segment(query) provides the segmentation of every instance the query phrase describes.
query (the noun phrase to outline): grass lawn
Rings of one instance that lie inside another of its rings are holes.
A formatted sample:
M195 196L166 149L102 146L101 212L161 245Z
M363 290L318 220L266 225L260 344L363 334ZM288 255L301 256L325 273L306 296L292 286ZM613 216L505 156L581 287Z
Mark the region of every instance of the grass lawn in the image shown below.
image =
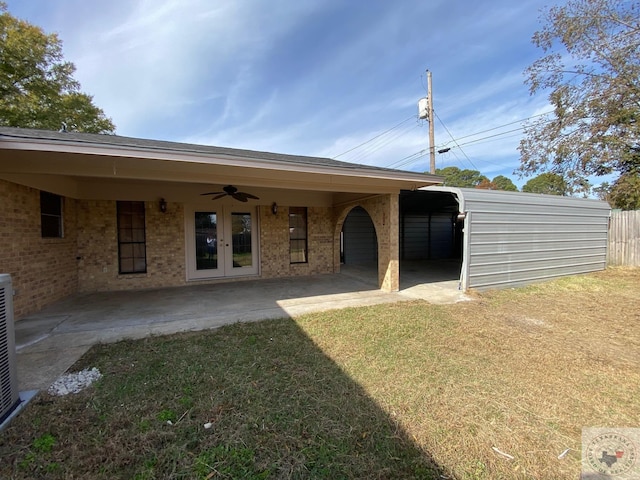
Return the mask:
M610 269L604 272L562 279L550 283L477 295L475 301L440 307L417 301L312 314L292 319L233 325L209 332L174 335L93 347L73 368L97 367L105 375L95 385L74 396L52 397L42 392L0 437L0 478L97 478L112 479L199 478L203 479L344 478L574 479L579 475L582 426L640 427L640 269ZM495 453L492 446L513 456L513 460ZM569 448L569 454L558 460L559 454Z

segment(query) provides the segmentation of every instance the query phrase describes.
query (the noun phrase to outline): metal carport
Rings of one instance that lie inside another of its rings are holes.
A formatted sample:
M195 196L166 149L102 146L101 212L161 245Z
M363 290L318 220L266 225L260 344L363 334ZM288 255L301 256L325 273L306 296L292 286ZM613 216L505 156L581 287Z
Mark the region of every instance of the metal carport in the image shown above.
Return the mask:
M401 226L407 215L416 215L416 208L428 212L429 222L426 244L432 259L434 253L446 251L449 258L461 257L460 286L461 290L503 288L564 276L602 270L606 268L610 208L607 203L592 199L488 190L430 186L405 194L405 208L401 208ZM409 236L401 234L401 251L410 251ZM450 248L443 250L442 243L451 242ZM413 204L413 214L406 212ZM442 222L442 218L450 218L449 223ZM433 218L439 218L440 222L433 222Z

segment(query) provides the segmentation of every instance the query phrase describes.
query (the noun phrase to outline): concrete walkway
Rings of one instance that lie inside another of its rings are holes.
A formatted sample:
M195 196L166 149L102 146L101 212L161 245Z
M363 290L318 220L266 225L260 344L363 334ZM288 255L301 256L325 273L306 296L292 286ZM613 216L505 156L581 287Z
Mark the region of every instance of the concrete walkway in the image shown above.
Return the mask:
M352 270L346 273L298 278L260 280L148 290L83 294L65 299L17 322L15 326L19 390L45 389L71 366L94 344L188 331L212 329L226 324L296 316L317 311L404 301L421 298L432 303L452 303L467 299L458 289L456 280L424 284L416 279L409 280L401 292L387 293L380 290L371 282L370 272Z

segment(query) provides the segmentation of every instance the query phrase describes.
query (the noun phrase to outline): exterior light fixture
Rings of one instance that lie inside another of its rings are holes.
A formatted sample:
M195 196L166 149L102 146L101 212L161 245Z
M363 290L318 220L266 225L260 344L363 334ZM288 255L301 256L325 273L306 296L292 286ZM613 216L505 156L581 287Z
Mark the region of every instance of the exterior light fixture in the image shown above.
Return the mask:
M163 213L166 213L167 209L167 203L164 198L161 198L159 204L160 211Z
M273 202L272 207L271 205L271 210L274 216L275 215L276 215L278 211L278 206L276 202Z

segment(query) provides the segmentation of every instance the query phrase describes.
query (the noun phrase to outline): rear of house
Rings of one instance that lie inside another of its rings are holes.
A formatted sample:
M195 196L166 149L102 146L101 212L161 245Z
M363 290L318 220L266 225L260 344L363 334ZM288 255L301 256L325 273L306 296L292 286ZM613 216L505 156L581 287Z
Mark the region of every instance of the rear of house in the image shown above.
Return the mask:
M367 216L375 232L375 259L379 288L391 291L399 289L398 205L400 192L438 183L441 178L423 174L349 164L328 159L136 139L117 136L0 128L0 236L4 242L0 254L0 272L11 274L15 291L14 306L17 319L63 297L80 292L167 287L240 280L334 273L340 270L342 225L354 207Z
M115 136L0 128L0 273L9 273L13 280L15 317L19 318L73 293L185 286L196 284L335 273L344 265L364 266L380 289L396 292L400 288L401 267L425 272L432 279L456 278L460 290L508 287L554 277L603 269L606 265L609 205L593 200L435 186L442 180L438 176L351 164L329 159L147 140Z

